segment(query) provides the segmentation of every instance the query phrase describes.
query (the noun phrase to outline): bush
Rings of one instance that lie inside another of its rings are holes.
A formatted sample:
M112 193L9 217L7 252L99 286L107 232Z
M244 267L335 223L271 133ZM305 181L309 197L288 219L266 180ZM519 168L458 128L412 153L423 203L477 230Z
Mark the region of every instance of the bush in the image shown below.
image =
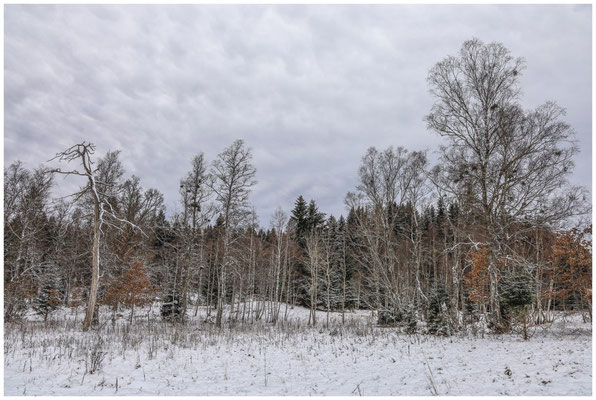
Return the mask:
M102 364L105 357L107 353L103 348L104 343L102 339L98 337L89 353L88 358L87 365L86 367L89 374L93 374L101 369Z
M389 326L394 325L398 323L403 321L403 315L400 309L395 308L393 309L382 309L378 311L378 322L377 320L378 325Z

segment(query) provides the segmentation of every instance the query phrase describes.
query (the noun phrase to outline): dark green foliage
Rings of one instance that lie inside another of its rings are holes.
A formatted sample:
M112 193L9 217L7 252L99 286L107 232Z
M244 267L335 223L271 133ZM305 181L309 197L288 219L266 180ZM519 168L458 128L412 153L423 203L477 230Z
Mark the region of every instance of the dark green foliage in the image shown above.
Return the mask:
M413 211L411 206L408 202L408 204L397 207L395 207L395 212L393 216L393 221L394 231L396 235L398 241L402 241L406 237L410 237L412 233L411 230L413 217L414 217Z
M403 309L397 307L393 308L387 308L379 310L377 324L383 326L405 326L406 333L413 334L417 332L418 328L418 314L416 308L412 303Z
M43 285L39 292L37 297L33 299L32 305L34 310L40 315L44 315L44 321L46 320L49 314L57 309L60 303L60 300L56 289L53 280L51 280Z
M441 196L438 201L437 204L437 210L436 221L438 226L441 227L444 222L446 212L445 211L445 206L443 196Z
M180 299L177 295L170 295L172 294L164 296L164 302L161 308L161 313L162 317L166 320L176 320L180 315L182 311L182 307Z
M380 325L389 326L394 325L398 323L403 321L404 317L402 311L396 308L393 309L387 308L378 311L378 319L377 323Z
M449 296L443 285L439 283L429 294L428 316L427 327L428 333L437 335L448 336L451 334L451 330L448 312L450 301Z
M358 249L361 244L357 234L358 230L356 211L351 207L345 222L345 262L347 287L346 300L346 308L354 308L359 306L358 302L355 278L361 268L357 258Z
M308 235L314 232L318 232L324 227L325 221L325 214L319 211L315 201L311 200L308 205L302 196L298 196L290 218L290 222L293 228L293 237L303 253L303 258L306 259L306 239ZM293 266L293 273L295 277L297 303L303 306L310 307L311 278L307 267L302 260L298 260ZM317 307L326 307L326 299L321 295L324 291L324 286L319 288L319 294Z
M306 241L305 240L309 229L308 206L303 197L299 196L295 202L295 206L292 212L290 219L294 227L294 238L300 247L304 249L306 245Z
M517 308L529 305L533 302L533 294L534 292L531 277L523 273L512 273L502 278L499 282L499 292L502 305L507 309Z
M418 318L417 311L414 305L409 305L406 309L404 316L404 318L406 325L406 333L410 334L414 334L417 332L417 328Z
M291 213L290 222L293 228L293 238L300 248L304 258L306 246L306 238L310 230L310 226L308 212L308 206L304 198L300 195L295 202L295 206ZM310 300L309 272L303 260L299 259L292 265L297 303L304 306L310 306Z
M448 214L451 224L456 225L457 221L460 216L460 212L459 207L456 203L451 203L448 210Z
M510 273L501 278L498 285L500 297L500 310L502 322L497 327L499 331L506 332L510 330L513 324L522 324L524 339L528 340L527 323L527 308L534 302L534 290L531 277L526 273Z
M320 212L319 211L315 201L311 200L308 207L308 227L309 231L314 231L320 228L324 225L325 219L325 214Z

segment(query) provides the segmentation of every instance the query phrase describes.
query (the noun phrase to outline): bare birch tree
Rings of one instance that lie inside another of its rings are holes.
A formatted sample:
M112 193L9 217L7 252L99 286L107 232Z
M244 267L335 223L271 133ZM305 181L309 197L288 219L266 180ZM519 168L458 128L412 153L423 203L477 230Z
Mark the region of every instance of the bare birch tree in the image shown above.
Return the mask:
M275 230L276 236L274 260L273 265L274 269L273 278L273 291L272 295L273 303L273 312L272 321L276 322L279 316L280 305L284 287L286 268L284 268L284 250L287 254L287 247L283 245L287 240L286 228L288 220L287 214L279 206L275 211L271 222L271 226Z
M570 185L567 179L573 168L573 157L577 152L573 132L567 123L563 122L564 110L551 101L532 111L523 111L520 101L519 79L525 67L524 59L513 57L503 45L498 43L487 44L475 39L464 43L458 56L450 56L435 65L429 73L428 80L435 102L426 120L430 129L447 139L448 145L441 148L442 165L435 168L433 180L445 191L459 199L476 218L483 231L481 237L469 238L470 242L482 242L491 249L489 266L490 284L490 313L496 327L501 321L499 301L497 264L499 258L512 256L510 247L512 226L523 219L532 220L542 224L553 224L579 212L584 190Z
M310 305L309 322L312 326L316 326L316 312L318 300L318 291L319 275L321 271L324 258L322 245L319 233L317 230L312 230L306 238L307 267L310 273Z
M200 297L201 278L201 271L204 267L204 236L201 232L206 225L211 219L213 215L213 207L207 203L211 195L212 178L211 178L202 152L193 158L191 171L189 171L186 177L180 182L180 191L184 208L183 221L186 256L182 281L182 310L180 316L180 322L183 322L186 314L188 299L188 290L192 275L195 271L191 271L191 264L198 264L197 271L199 275L199 290L197 293L197 303ZM197 244L197 236L201 236ZM196 252L198 245L198 258Z
M216 320L216 326L221 328L222 322L223 308L225 300L227 271L233 261L230 255L230 248L233 229L241 224L249 214L248 205L248 199L251 189L256 183L255 178L256 170L252 164L252 155L250 149L246 148L242 140L236 140L232 145L219 154L212 166L213 183L211 187L216 197L223 220L223 252L221 259Z
M419 272L421 267L420 250L420 234L409 234L417 231L416 207L421 199L428 193L425 183L426 156L424 152L409 152L400 146L396 149L390 147L381 152L374 148L369 148L362 161L359 171L360 182L357 188L358 192L348 194L345 201L349 208L365 210L356 214L359 230L358 234L363 245L358 258L360 264L370 271L368 278L375 292L374 308L380 309L389 305L396 308L413 301L416 296L423 295L419 282ZM413 226L406 230L407 237L398 237L396 226L400 212L408 208L413 216ZM404 240L412 242L411 256L405 260L399 257L396 247L399 242ZM408 283L412 274L417 283L413 291ZM409 273L412 266L415 274Z

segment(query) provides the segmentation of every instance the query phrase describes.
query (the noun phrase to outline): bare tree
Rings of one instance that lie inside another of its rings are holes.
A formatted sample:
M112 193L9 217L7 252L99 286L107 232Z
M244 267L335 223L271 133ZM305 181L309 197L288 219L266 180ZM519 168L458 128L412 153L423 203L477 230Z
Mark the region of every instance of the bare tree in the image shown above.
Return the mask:
M316 311L318 299L318 288L319 278L324 260L323 248L318 230L311 230L306 238L306 246L307 262L306 264L310 273L310 305L309 324L316 325Z
M201 271L204 267L204 236L200 234L200 243L197 243L197 236L211 219L213 215L213 206L206 204L211 194L212 179L207 169L203 153L201 153L193 158L191 171L189 171L186 177L180 182L180 191L184 208L183 222L184 232L184 238L186 242L186 257L182 285L182 311L180 315L180 322L183 322L186 313L188 298L188 291L192 273L190 268L196 259L196 247L199 247L198 261L199 287L197 294L197 307L199 302L201 282Z
M220 207L220 211L223 218L223 251L219 277L219 288L216 321L216 326L221 328L223 308L225 298L227 270L233 261L230 255L230 247L233 229L241 224L249 214L248 205L248 199L251 189L256 183L255 179L256 170L252 164L252 155L250 149L245 148L243 140L236 140L232 145L219 154L212 167L213 182L211 187L215 194Z
M567 179L573 168L572 158L577 152L573 132L567 124L561 120L564 110L551 101L532 111L524 111L519 102L520 97L519 78L525 66L524 59L512 57L508 49L498 43L485 44L475 39L464 43L458 56L451 56L436 64L429 73L428 80L435 102L427 119L428 127L447 139L448 145L441 148L442 164L434 170L433 179L444 191L456 197L477 219L477 223L484 229L479 238L467 238L472 242L482 242L491 249L489 268L490 280L490 310L495 324L500 325L497 264L498 258L511 257L511 227L523 218L543 224L553 224L579 212L584 190L570 185Z
M358 235L362 244L358 257L360 265L369 270L368 280L375 291L373 308L378 309L388 306L397 307L414 300L416 296L424 296L420 284L419 276L421 265L420 249L421 239L416 215L418 202L429 193L425 181L426 154L422 152L411 152L401 147L394 149L390 147L381 152L374 148L369 148L362 161L359 171L360 182L357 193L348 193L346 203L349 208L364 210L355 214L359 228ZM413 217L412 226L404 231L405 237L399 237L400 233L395 229L400 215L406 209ZM410 256L405 259L399 256L398 243L405 241L411 242ZM408 284L413 274L416 284L414 292ZM415 270L412 275L410 269Z
M53 182L52 177L45 168L39 168L33 171L29 171L23 167L22 162L14 162L4 172L4 310L6 320L19 318L21 313L25 311L25 300L35 293L35 282L45 278L41 274L43 267L43 251L39 248L44 241L48 226L47 217L50 211L49 206L50 192Z
M288 219L287 214L279 206L274 212L271 223L271 225L276 234L275 250L273 266L274 267L273 280L273 289L272 298L274 303L272 321L276 322L279 316L280 305L284 287L286 268L284 268L283 255L285 250L287 255L287 246L284 246L284 239L287 243L287 235L286 230Z
M84 142L75 145L59 153L50 161L55 160L68 163L73 161L80 160L82 170L75 169L67 171L60 169L53 169L52 172L67 175L75 175L87 178L87 184L80 190L73 194L75 201L87 196L93 204L93 234L92 257L92 277L87 310L82 330L88 330L92 323L97 299L97 293L99 285L100 251L100 243L102 228L105 224L121 229L114 223L125 223L137 228L137 226L117 216L112 205L109 200L109 196L114 194L114 181L119 172L105 163L94 168L92 158L96 147L91 143ZM115 157L107 157L107 163L112 164L117 156L117 152ZM104 178L99 181L98 176Z

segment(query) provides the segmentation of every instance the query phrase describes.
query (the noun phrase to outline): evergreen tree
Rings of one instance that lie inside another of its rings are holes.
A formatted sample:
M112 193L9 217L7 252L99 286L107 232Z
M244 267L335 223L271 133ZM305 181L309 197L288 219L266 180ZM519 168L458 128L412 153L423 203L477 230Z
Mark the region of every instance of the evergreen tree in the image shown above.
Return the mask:
M308 206L307 218L308 224L308 230L311 232L316 230L322 227L325 221L325 214L320 212L319 211L315 201L311 200Z
M308 206L302 195L300 195L296 200L294 209L292 210L292 214L290 218L293 224L294 228L294 238L300 247L303 249L305 248L305 240L307 233L309 229Z
M306 240L309 235L321 229L325 221L325 214L319 211L315 201L312 200L307 204L302 196L298 196L290 218L291 225L293 226L293 235L294 239L300 248L300 255L294 263L293 268L295 279L296 298L299 304L310 307L310 296L311 284L310 273L305 263L306 255ZM318 300L326 301L322 297Z
M532 283L532 278L523 272L521 273L512 273L506 274L498 283L500 298L500 310L505 330L509 330L513 322L519 322L522 326L524 339L528 340L527 325L527 307L533 303L534 299L534 289Z
M442 196L438 198L437 207L437 214L436 219L438 227L442 227L443 223L444 223L445 215L446 214L444 201Z
M448 336L451 334L451 330L448 313L449 307L449 296L445 288L442 284L438 284L431 292L428 297L429 299L428 316L427 327L428 333L437 335Z
M413 304L409 304L406 309L405 313L404 318L406 325L406 333L413 334L417 333L418 327L417 328L418 320L418 314L416 308Z
M309 306L309 299L308 280L309 272L305 263L306 255L306 238L309 230L308 211L308 205L301 194L295 202L295 206L291 213L290 223L293 228L293 238L298 246L298 256L294 261L292 265L292 271L294 278L294 285L296 300L300 305Z
M42 286L37 296L33 300L33 307L36 312L40 315L44 315L44 322L46 321L49 314L57 309L60 303L60 298L58 292L56 288L56 282L53 276L51 275L46 278L46 282Z

